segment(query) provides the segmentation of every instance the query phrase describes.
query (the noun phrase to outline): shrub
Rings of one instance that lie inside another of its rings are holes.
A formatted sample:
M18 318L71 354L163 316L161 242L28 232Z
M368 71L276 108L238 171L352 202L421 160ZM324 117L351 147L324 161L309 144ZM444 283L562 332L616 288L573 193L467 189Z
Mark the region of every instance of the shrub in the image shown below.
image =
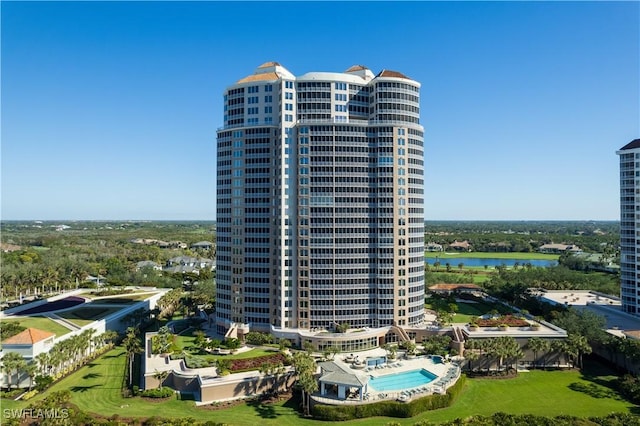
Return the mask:
M37 394L38 394L38 390L34 389L32 390L27 392L23 395L22 400L28 400L32 398Z
M151 398L167 398L173 395L175 393L174 392L171 388L167 387L162 387L158 389L148 389L141 392L141 396Z
M369 417L390 417L403 418L412 417L425 411L443 408L450 406L457 397L463 388L466 382L466 376L462 375L454 385L447 390L446 394L442 395L435 394L414 400L408 403L403 403L392 401L384 401L365 405L343 406L332 406L317 404L313 409L313 415L316 419L336 422Z
M196 356L191 356L187 355L184 359L187 367L190 368L194 369L207 367L211 365L211 363L209 362L204 358Z
M273 342L273 338L270 334L258 332L249 332L246 336L246 342L253 345L261 345L268 344Z

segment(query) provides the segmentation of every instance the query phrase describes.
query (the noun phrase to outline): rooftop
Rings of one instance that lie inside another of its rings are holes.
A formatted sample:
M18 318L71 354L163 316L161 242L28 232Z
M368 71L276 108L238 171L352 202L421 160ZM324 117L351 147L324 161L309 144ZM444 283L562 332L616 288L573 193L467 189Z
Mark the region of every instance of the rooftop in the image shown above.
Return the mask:
M56 335L53 333L33 328L29 328L21 332L2 341L2 345L31 345L38 342L46 339Z
M619 149L622 150L626 150L640 148L640 139L636 139Z

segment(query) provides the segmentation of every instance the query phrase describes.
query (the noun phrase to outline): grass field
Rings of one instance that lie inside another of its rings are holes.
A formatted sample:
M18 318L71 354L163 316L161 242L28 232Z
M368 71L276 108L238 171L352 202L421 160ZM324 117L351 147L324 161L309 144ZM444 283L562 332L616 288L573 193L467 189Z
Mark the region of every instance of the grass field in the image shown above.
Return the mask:
M607 384L616 378L610 371L600 368L592 371L593 376L583 376L579 371L535 371L520 374L517 378L507 380L471 379L456 402L449 408L424 413L411 419L372 418L340 423L355 425L382 425L392 421L408 426L420 420L439 422L462 418L475 414L489 415L499 411L516 414L527 413L548 416L566 414L585 417L590 416L603 416L611 412L638 413L638 407L622 399ZM41 399L51 392L66 389L71 390L73 403L83 410L105 416L118 415L122 417L150 417L155 415L177 418L192 417L199 420L208 420L235 425L327 425L328 423L300 418L290 402L275 404L244 404L225 410L210 411L195 407L193 401L181 401L174 399L162 402L147 402L139 398L122 398L120 391L126 360L124 349L116 348L58 383L42 395L35 396L34 400ZM25 408L30 402L1 400L4 409Z
M1 319L2 322L11 323L19 322L21 326L29 328L34 328L55 333L57 337L64 335L72 331L63 326L48 318L44 317L36 316L28 317L24 317L6 318Z
M539 253L531 252L532 253L510 252L456 252L452 253L436 252L425 252L425 258L435 258L437 257L444 261L445 261L447 257L458 258L486 258L509 259L519 259L526 260L524 259L541 260L558 260L559 255Z

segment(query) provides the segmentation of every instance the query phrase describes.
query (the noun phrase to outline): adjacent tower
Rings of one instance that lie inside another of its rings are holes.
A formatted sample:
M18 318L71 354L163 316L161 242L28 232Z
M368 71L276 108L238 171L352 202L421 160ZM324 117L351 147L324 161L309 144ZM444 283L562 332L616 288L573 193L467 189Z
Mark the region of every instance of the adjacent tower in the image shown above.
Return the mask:
M239 80L224 92L224 127L217 132L217 293L216 322L218 331L224 334L234 329L268 331L274 328L303 330L330 329L346 323L351 327L416 326L424 320L424 286L423 129L420 124L419 103L420 84L399 72L384 70L376 75L364 66L353 66L343 73L313 72L296 77L278 63L270 62L257 67L255 73Z
M620 254L621 280L621 298L623 311L636 315L640 314L640 288L638 284L640 275L640 238L638 234L640 228L640 139L635 139L617 151L620 159Z

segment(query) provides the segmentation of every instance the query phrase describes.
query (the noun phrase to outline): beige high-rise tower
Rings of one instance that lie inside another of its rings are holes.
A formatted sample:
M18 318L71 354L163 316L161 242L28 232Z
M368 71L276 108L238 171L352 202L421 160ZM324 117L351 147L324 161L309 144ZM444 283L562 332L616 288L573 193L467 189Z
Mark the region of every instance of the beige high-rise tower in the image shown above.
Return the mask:
M423 128L420 124L419 104L420 84L399 72L384 70L375 75L366 67L354 66L342 73L312 72L296 77L278 63L270 61L226 89L224 96L224 126L217 131L217 290L216 320L218 332L224 334L233 328L258 331L331 329L344 322L355 328L382 328L392 326L414 326L424 321L424 293Z

